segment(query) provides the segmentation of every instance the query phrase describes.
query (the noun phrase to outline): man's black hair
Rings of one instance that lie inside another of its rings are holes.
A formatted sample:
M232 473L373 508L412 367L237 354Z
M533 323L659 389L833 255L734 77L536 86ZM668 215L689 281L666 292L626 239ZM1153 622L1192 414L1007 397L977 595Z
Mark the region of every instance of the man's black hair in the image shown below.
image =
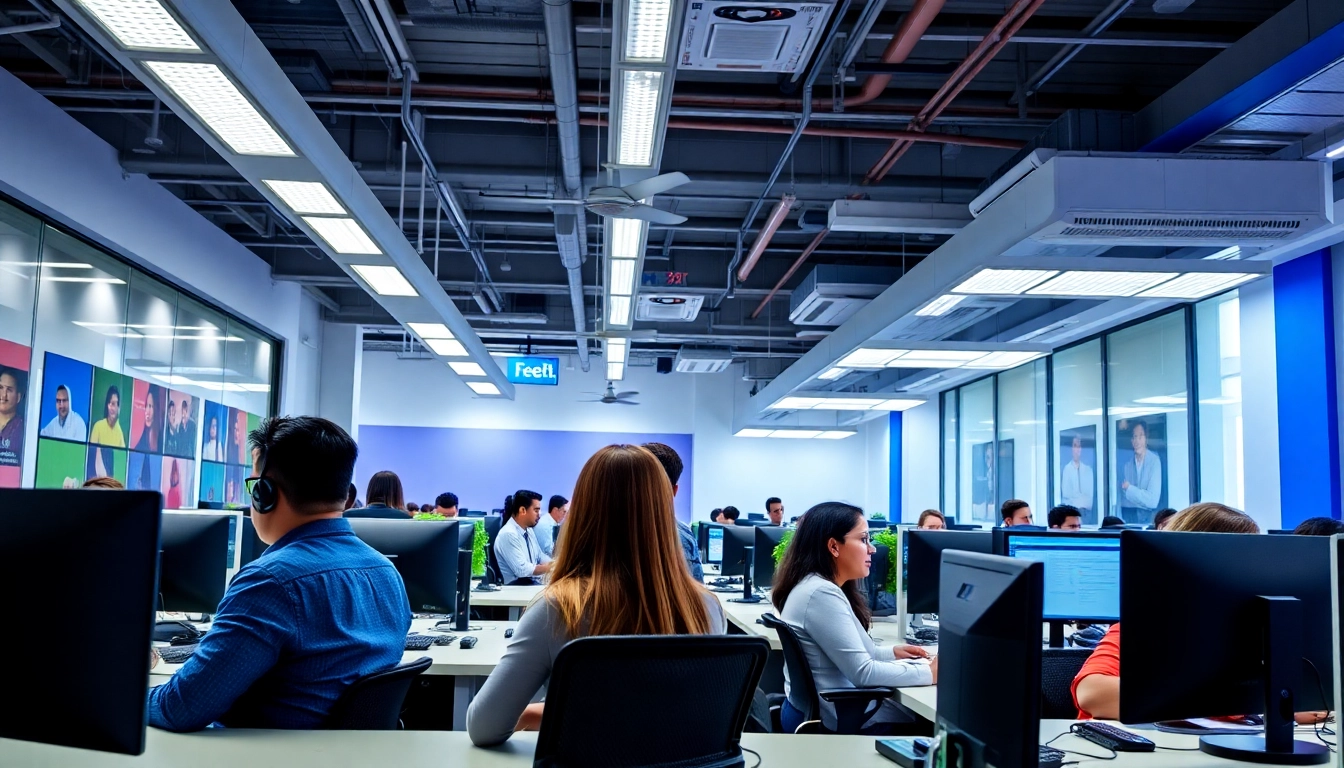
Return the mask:
M1344 532L1344 522L1326 517L1313 517L1302 521L1292 532L1296 535L1321 536L1330 536Z
M569 503L569 500L562 496L557 494L552 496L549 501L547 509L548 512L555 509L564 507L565 505Z
M449 492L439 494L436 498L435 505L439 508L450 509L459 505L459 500L456 494Z
M721 509L721 514L727 519L735 521L740 518L740 512L736 507L728 506Z
M1081 511L1072 505L1059 505L1049 510L1047 518L1049 528L1055 528L1062 527L1066 521L1068 517L1078 517L1081 519Z
M534 491L524 490L518 490L512 495L506 498L504 513L505 518L511 518L516 517L517 513L520 508L529 507L533 501L540 501L543 497Z
M1103 518L1101 526L1104 529L1109 528L1122 527L1126 525L1124 519L1120 517L1112 515L1108 515Z
M1011 499L1004 502L1001 508L1001 519L1008 520L1012 518L1017 510L1031 506L1027 502L1016 499Z
M1153 524L1155 526L1159 525L1177 514L1177 510L1169 507L1159 511L1154 515Z
M653 453L663 467L669 479L671 485L676 486L684 470L684 465L678 453L668 445L652 441L641 446Z
M778 497L771 497L766 500L765 504L765 508L768 513L772 504L782 504L782 500Z
M259 451L258 464L296 510L302 513L329 511L343 506L347 498L358 452L357 444L339 425L320 417L269 417L248 435L250 446Z

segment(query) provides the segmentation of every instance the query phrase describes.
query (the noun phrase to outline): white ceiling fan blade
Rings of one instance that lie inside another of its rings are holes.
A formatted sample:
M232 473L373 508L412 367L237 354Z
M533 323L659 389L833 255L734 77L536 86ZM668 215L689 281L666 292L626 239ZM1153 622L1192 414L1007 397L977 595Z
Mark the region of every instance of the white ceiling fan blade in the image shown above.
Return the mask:
M687 217L659 209L649 205L637 204L622 211L616 218L642 219L651 223L669 226L674 226L687 222Z
M617 398L626 398L635 396L639 395L639 391L629 391L625 392L621 392L616 395Z
M639 403L633 401L616 399L618 400L610 401L614 404L638 405Z
M681 172L671 172L640 181L621 188L628 194L632 200L642 200L670 190L690 182L689 176Z

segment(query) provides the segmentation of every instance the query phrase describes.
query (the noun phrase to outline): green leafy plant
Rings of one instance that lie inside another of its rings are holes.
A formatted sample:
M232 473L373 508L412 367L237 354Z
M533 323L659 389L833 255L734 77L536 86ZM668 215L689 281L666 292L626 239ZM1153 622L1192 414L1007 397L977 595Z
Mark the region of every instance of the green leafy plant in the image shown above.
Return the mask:
M413 516L413 520L419 520L442 521L451 519L443 515L432 512L427 513L421 512Z
M785 530L779 542L773 549L773 557L776 568L778 567L790 543L794 533L792 530Z
M484 521L479 519L474 522L474 534L472 550L472 576L484 576L486 568L486 550L488 543L488 534L486 533Z
M901 566L900 559L901 551L897 534L889 529L886 529L871 535L871 540L874 545L884 545L887 549L889 566L883 590L890 594L896 594L899 574Z
M878 512L872 515L871 519L876 520L885 520L886 516L884 513Z

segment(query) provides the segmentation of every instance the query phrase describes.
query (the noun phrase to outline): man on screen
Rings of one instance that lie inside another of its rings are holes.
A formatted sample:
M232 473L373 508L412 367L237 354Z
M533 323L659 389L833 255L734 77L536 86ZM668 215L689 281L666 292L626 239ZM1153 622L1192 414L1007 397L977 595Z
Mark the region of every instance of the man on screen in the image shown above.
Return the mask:
M1160 459L1147 448L1147 426L1141 421L1135 421L1131 429L1131 444L1134 456L1122 466L1120 491L1122 514L1127 523L1150 524L1159 506L1162 496Z
M0 367L0 466L19 466L23 452L24 422L21 407L26 385L26 373L13 368Z
M72 411L70 392L67 386L63 384L57 387L55 394L55 402L57 415L44 426L40 433L42 437L62 439L83 442L87 441L87 427L85 422L79 414Z
M1063 469L1061 475L1061 493L1063 503L1082 511L1092 510L1095 491L1095 474L1093 468L1082 462L1082 439L1078 434L1072 437L1071 460Z

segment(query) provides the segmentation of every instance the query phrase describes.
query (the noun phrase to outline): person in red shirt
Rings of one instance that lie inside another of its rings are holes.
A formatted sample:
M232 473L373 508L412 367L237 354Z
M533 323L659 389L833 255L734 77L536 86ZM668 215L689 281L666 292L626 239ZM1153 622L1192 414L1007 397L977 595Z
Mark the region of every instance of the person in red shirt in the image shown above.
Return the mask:
M1073 680L1072 692L1079 719L1118 719L1120 692L1120 623L1110 628ZM1187 508L1176 515L1165 529L1169 531L1236 533L1260 533L1259 527L1252 518L1242 512L1218 503L1200 503Z

